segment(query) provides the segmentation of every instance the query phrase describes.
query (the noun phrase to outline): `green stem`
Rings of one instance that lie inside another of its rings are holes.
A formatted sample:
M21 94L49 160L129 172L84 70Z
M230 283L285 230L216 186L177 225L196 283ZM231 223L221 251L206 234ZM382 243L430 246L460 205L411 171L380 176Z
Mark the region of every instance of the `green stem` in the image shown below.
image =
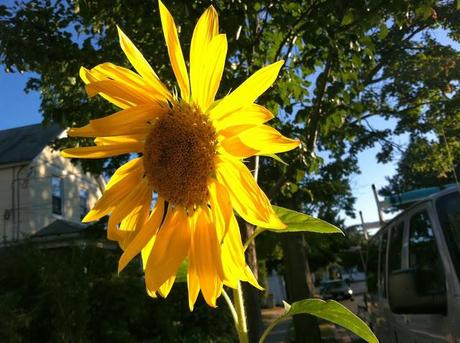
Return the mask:
M225 290L226 289L222 289L222 294L229 307L231 313L235 323L235 327L238 327L239 325L238 319L238 315L232 302L229 296Z
M282 316L270 323L270 324L265 330L263 334L259 340L259 343L263 343L267 337L268 335L276 325L282 321L288 319L284 316Z
M244 306L244 301L242 287L239 281L237 289L233 289L233 300L238 320L238 324L236 324L236 328L238 333L240 343L248 343L248 333L245 309Z

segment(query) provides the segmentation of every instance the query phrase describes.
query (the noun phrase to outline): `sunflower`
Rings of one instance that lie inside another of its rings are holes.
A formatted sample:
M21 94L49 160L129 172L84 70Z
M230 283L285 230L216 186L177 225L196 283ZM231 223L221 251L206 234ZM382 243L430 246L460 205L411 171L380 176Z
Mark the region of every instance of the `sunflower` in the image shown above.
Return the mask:
M235 289L241 280L261 288L245 262L243 246L234 210L245 220L253 224L276 229L286 227L276 215L267 197L255 181L243 160L254 155L267 155L291 150L299 145L299 141L286 138L274 129L263 124L273 118L272 113L264 107L253 102L273 84L283 63L279 61L257 71L231 93L219 100L215 100L226 60L227 42L225 34L219 34L217 13L211 5L201 16L193 32L190 50L190 66L187 70L174 21L166 7L159 1L162 26L169 56L181 95L169 91L131 40L118 28L120 46L136 72L110 63L103 63L89 70L82 66L80 74L90 98L98 94L122 110L111 115L93 120L84 127L68 129L68 136L94 137L95 146L70 148L63 151L62 156L73 158L105 158L123 154L135 154L139 156L120 167L110 179L102 196L82 221L89 222L110 214L108 222L108 238L117 241L123 250L118 267L120 272L136 255L141 254L145 276L146 289L151 296L167 296L175 280L177 271L184 260L188 260L187 278L190 310L192 309L200 291L209 306L215 306L224 284Z

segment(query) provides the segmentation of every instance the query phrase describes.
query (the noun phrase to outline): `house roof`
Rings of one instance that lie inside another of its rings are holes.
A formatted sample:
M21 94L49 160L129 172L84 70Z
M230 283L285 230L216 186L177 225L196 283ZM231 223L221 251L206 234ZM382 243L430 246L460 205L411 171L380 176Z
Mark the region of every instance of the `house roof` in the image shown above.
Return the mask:
M69 234L78 233L86 229L88 227L82 224L73 222L66 220L61 219L57 219L47 226L43 228L36 233L35 233L34 237L39 237L52 236Z
M43 126L41 124L36 124L32 125L26 126L0 131L0 165L22 162L27 162L32 160L50 143L64 130L57 125Z

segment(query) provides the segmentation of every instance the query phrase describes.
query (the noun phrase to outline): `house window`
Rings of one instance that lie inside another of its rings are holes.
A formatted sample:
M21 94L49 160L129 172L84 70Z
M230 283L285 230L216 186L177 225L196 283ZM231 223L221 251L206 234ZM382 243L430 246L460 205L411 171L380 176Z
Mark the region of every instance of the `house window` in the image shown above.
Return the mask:
M85 189L80 189L79 192L80 213L80 219L83 219L86 214L87 214L89 210L88 205L88 191Z
M55 214L62 215L63 213L62 209L63 201L63 180L59 177L55 177L53 176L51 180L52 196L52 213Z

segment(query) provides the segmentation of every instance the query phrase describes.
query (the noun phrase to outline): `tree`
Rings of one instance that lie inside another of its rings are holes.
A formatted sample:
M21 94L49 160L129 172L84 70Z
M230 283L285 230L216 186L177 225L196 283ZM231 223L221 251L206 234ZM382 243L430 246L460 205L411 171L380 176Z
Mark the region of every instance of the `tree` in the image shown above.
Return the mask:
M392 177L388 179L388 185L379 192L383 195L391 195L398 194L420 188L436 186L441 186L457 182L460 174L460 152L458 138L460 133L458 127L455 135L447 138L441 137L431 140L424 137L412 137L407 148L403 153L398 163L396 174ZM451 132L455 131L452 127L448 129Z

